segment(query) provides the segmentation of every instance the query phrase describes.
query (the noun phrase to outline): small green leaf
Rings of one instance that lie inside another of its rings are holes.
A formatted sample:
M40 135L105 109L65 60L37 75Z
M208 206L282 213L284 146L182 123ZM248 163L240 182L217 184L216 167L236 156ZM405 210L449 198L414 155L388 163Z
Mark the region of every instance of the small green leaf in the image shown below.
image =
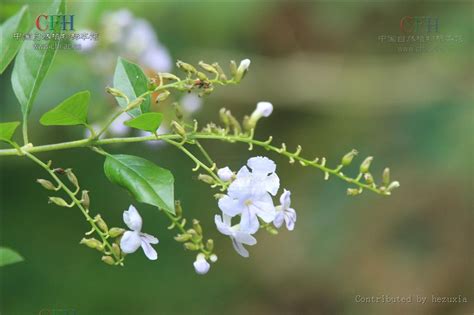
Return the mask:
M24 259L22 256L13 250L5 247L0 247L0 267L19 262L23 261Z
M0 123L0 140L10 142L11 139L17 127L19 126L20 122L16 121L14 122L12 122Z
M154 133L159 127L162 121L163 117L162 113L150 112L149 113L145 113L132 119L125 122L125 125L134 128L147 131Z
M128 155L108 155L104 164L104 171L108 179L112 182L128 190L137 201L152 205L161 208L175 215L174 202L174 178L171 172L158 166L151 162L140 157Z
M78 125L87 123L87 116L90 97L90 91L82 91L73 95L65 100L57 106L44 114L41 118L40 121L41 124L46 126L55 125Z
M134 100L142 94L148 91L148 79L139 66L124 59L119 57L117 63L115 70L113 82L114 88L115 88L121 91L128 97L130 102ZM129 113L134 117L136 117L143 113L148 112L150 107L150 96L148 95L140 106L140 108L132 109ZM126 99L117 96L117 101L121 107L125 108L127 105Z
M0 74L4 72L4 71L13 59L16 54L20 48L22 41L21 39L17 39L13 37L15 33L20 33L22 34L27 32L30 26L30 22L31 18L27 6L23 6L19 12L4 22L0 28L0 31L2 40L2 44L0 48Z
M44 79L56 53L58 43L52 36L51 40L38 42L33 40L25 40L22 45L15 60L14 66L11 79L13 90L21 106L23 117L27 117L31 110L34 101L40 86ZM65 4L64 0L56 0L47 12L49 15L61 15L65 14ZM39 43L42 45L48 45L48 49L38 49L34 46ZM57 23L54 33L60 33L60 23ZM33 27L29 34L41 33Z

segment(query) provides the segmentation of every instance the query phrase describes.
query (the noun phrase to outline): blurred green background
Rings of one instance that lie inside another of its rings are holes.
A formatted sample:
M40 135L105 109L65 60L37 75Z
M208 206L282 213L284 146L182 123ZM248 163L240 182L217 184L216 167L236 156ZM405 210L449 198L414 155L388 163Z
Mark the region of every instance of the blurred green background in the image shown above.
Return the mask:
M47 204L47 193L35 183L35 178L46 178L44 171L23 157L0 157L1 244L18 250L27 261L0 269L0 313L5 315L30 314L65 314L57 310L70 310L72 314L351 314L470 314L474 313L473 226L473 46L473 2L432 2L384 1L358 2L275 1L95 2L69 2L69 12L76 15L75 28L99 32L97 46L87 52L60 50L38 96L31 117L31 141L36 145L82 138L81 128L42 127L37 121L41 114L77 91L88 89L92 92L90 120L94 122L111 112L115 104L103 89L110 84L117 55L134 53L125 51L129 43L109 44L105 19L118 10L125 9L134 19L143 18L150 22L161 44L173 60L180 59L196 64L200 60L225 64L231 59L251 58L251 70L240 85L217 89L192 116L203 123L218 120L217 110L224 106L240 117L251 112L257 101L268 100L276 106L272 116L262 121L256 137L272 135L277 142L303 146L304 156L326 156L331 166L353 147L363 155L374 155L373 172L377 177L387 165L402 185L389 199L367 192L355 198L345 196L346 185L335 178L325 182L317 170L302 168L273 155L283 187L292 190L292 204L298 214L295 232L282 231L277 237L259 233L257 245L249 248L250 259L241 258L233 251L230 240L216 232L212 217L219 212L211 191L191 171L193 164L172 147L141 144L107 146L109 152L137 154L173 171L176 181L176 198L181 200L187 217L200 219L207 235L215 240L219 260L205 277L196 275L192 266L195 257L173 240L174 232L167 231L168 220L153 207L138 205L144 220L144 231L159 236L159 260L150 263L141 252L127 257L125 268L112 268L100 262L98 253L77 244L89 227L78 210L55 207ZM121 214L133 201L124 191L108 182L102 171L103 158L84 148L37 155L44 160L53 159L56 166L72 167L91 196L93 211L100 212L110 225L122 225ZM400 35L399 20L406 15L439 17L439 34L457 36L462 42L406 43L381 43L381 35ZM210 142L205 144L219 164L238 169L250 156L268 153L257 150L250 153L244 145ZM18 120L21 112L10 85L11 65L0 78L0 113L2 121ZM356 303L356 296L412 296L413 303ZM19 9L23 1L2 1L0 15L2 22ZM432 296L466 296L468 303L432 303ZM31 2L32 16L45 12L48 2ZM422 46L424 51L402 52L399 47ZM416 303L416 295L428 297L426 304Z

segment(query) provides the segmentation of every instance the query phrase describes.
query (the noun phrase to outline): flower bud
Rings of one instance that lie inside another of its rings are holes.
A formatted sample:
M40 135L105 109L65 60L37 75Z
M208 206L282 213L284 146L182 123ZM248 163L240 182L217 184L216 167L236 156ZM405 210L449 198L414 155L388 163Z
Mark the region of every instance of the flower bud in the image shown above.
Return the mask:
M175 240L179 242L186 242L190 240L192 236L190 234L186 233L184 234L179 234L173 238L175 239Z
M217 174L218 176L221 180L226 182L231 180L234 174L229 167L219 168Z
M180 81L180 78L173 74L169 73L159 73L159 77L160 75L163 79L172 80Z
M398 181L394 181L392 182L391 182L387 188L388 191L390 191L399 187L400 187L400 183Z
M364 160L360 166L360 173L367 173L370 167L370 165L373 159L373 157L369 156Z
M120 257L121 255L121 250L119 245L115 243L113 243L112 246L112 252L116 257Z
M107 87L105 91L113 96L117 97L124 98L126 99L127 97L124 93L117 89L111 87Z
M230 69L232 77L235 77L237 73L237 66L234 60L231 60L230 63Z
M185 249L194 251L199 249L199 246L198 245L191 242L186 242L188 243L184 243L184 245Z
M92 238L86 239L88 238L83 238L82 240L81 238L80 244L83 244L89 247L89 248L98 249L103 249L103 246L101 242L96 239Z
M205 174L199 174L198 176L198 180L200 180L208 184L212 184L211 185L215 183L214 179L210 176Z
M215 67L215 68L219 74L219 78L222 80L227 80L227 77L225 73L221 67L218 63L213 63L212 66Z
M213 254L209 257L209 258L212 263L213 263L217 262L218 258L217 255Z
M358 153L358 151L354 149L353 149L342 158L341 163L343 166L347 166L350 165L353 159Z
M366 183L370 185L374 183L374 179L372 175L370 173L366 173L364 174L364 178L366 182Z
M256 125L259 119L263 117L267 117L270 116L273 111L273 105L269 102L263 101L265 102L258 102L256 108L253 113L252 113L248 122L248 128L250 129L255 128Z
M108 227L104 220L102 218L100 214L97 214L94 218L94 220L99 228L104 232L106 232L108 231Z
M216 74L218 74L218 73L217 69L213 66L205 63L202 61L200 61L199 64L199 66L208 72Z
M197 74L198 79L205 82L210 80L208 78L203 72L198 71Z
M193 224L193 228L194 228L198 235L202 235L202 228L199 222L199 220L195 219L193 219L192 224Z
M65 200L59 197L49 197L49 203L53 203L59 206L64 207L69 207L69 206Z
M388 186L390 182L390 170L389 168L385 168L382 175L382 181L384 186Z
M210 264L207 262L206 257L203 253L199 253L196 258L195 263L194 261L193 265L197 274L203 275L207 273L208 272L210 268Z
M175 213L177 217L180 217L182 214L183 213L180 201L178 200L176 200L175 203Z
M184 138L186 137L186 133L184 128L177 122L176 121L172 121L171 124L172 130L173 128L175 132Z
M172 106L174 110L175 116L178 121L182 121L184 117L184 115L181 107L178 102L174 102L172 105Z
M155 103L158 103L164 101L169 97L171 93L167 90L163 90L165 91L160 92L156 98L155 101Z
M130 102L126 108L125 107L125 111L129 111L140 106L143 103L144 99L145 98L139 97L134 100L135 101Z
M56 191L56 187L48 180L42 179L37 179L36 181L44 188L48 190Z
M208 95L212 93L214 89L214 87L210 86L206 88L205 89L197 95L200 97L202 97Z
M180 60L178 60L176 64L178 68L179 68L185 71L185 72L192 73L196 73L197 70L191 65Z
M210 251L212 251L214 248L214 241L212 239L208 239L206 243L206 248Z
M215 199L219 200L220 199L226 196L225 194L217 193L213 195Z
M226 109L225 108L221 108L219 112L219 114L220 118L223 123L225 127L228 127L230 123L229 118L226 113Z
M114 257L108 256L102 256L101 260L105 263L109 265L114 265L115 263L114 259L112 258Z
M114 227L110 229L108 233L110 237L114 238L122 235L125 231L124 229L116 227Z
M89 209L90 203L90 199L88 193L88 191L87 190L83 190L82 193L81 202L84 207L84 208Z
M249 59L245 59L243 60L242 60L239 66L236 71L235 77L235 81L238 82L240 82L247 72L251 62Z
M278 234L278 230L272 226L270 225L269 224L266 228L267 232L268 232L273 235L277 235Z
M237 120L231 113L228 109L226 112L227 117L228 116L230 124L232 127L234 131L234 133L239 134L241 133L242 129L240 124Z
M350 196L355 196L360 194L361 192L361 190L360 189L348 188L347 191L347 195Z
M68 179L75 187L79 187L78 181L76 176L75 175L72 171L72 169L66 169L65 172Z

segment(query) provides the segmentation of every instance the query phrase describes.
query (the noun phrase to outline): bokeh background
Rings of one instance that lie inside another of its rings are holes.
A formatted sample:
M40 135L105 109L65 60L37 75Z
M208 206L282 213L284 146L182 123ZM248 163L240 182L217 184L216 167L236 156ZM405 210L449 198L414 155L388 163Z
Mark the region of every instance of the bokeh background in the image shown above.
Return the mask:
M373 172L378 179L384 167L390 165L393 178L401 181L401 187L389 198L367 193L354 198L345 195L346 185L335 178L325 182L319 171L295 166L273 154L283 186L292 191L292 204L299 214L295 231L272 236L261 232L248 260L234 253L230 241L216 231L212 217L219 211L208 187L197 180L190 161L170 146L138 144L108 146L110 152L140 155L174 172L176 183L176 197L182 201L187 216L201 219L206 235L215 239L219 260L205 277L195 274L192 265L194 257L173 240L166 218L152 207L138 205L144 220L144 230L160 238L158 261L150 262L140 253L128 256L125 268L112 268L100 262L98 253L77 244L89 227L78 210L47 205L47 194L34 180L46 176L43 171L22 157L0 157L1 244L18 250L26 261L0 269L0 313L5 315L34 314L100 314L377 314L462 315L474 313L473 226L473 35L473 3L469 1L410 2L404 1L331 2L327 1L190 1L69 2L69 12L75 15L75 29L99 32L99 39L94 47L83 41L82 51L60 50L39 94L31 117L31 140L35 145L82 138L83 129L44 127L36 123L41 114L75 92L89 88L92 94L90 121L95 122L107 116L116 105L103 89L110 84L116 59L120 54L142 65L151 76L156 70L172 71L176 58L196 64L200 60L226 65L229 60L252 59L250 71L241 85L221 88L202 101L192 96L177 96L189 114L202 122L217 121L219 108L224 106L240 117L251 112L257 101L268 100L275 105L274 115L262 121L256 137L272 136L279 142L302 145L305 156L326 156L332 166L350 149L357 148L362 156L374 155ZM53 159L56 166L73 167L84 187L90 190L93 210L101 213L110 225L122 225L121 213L133 201L124 191L108 182L102 171L103 158L84 148L38 155L44 160ZM406 15L439 17L439 35L455 37L462 40L430 43L388 43L383 36L400 35L399 20ZM252 155L267 153L257 150L250 153L244 145L210 142L205 144L219 164L238 169ZM2 121L18 120L20 109L10 85L11 65L0 79L0 113ZM412 297L412 303L357 303L356 296ZM23 1L2 1L0 15L2 21L19 9ZM466 297L469 302L433 303L431 297ZM48 2L31 2L32 16L45 12ZM416 296L428 297L425 304L416 302ZM132 132L115 125L117 134ZM405 52L403 47L412 47L413 52Z

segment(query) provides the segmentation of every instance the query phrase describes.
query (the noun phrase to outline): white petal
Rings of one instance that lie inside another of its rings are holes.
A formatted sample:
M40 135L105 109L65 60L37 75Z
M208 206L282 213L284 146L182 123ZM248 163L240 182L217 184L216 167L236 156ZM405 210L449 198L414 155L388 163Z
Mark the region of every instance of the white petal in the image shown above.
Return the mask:
M223 196L225 197L220 198L218 202L218 205L222 212L232 217L242 212L242 207L239 201L228 196Z
M276 228L280 228L282 225L285 218L284 213L283 211L277 211L277 213L273 222L273 223Z
M256 200L253 200L251 205L250 206L251 211L253 212L259 217L263 220L268 223L274 220L276 213L275 207L274 207L272 198L267 194L263 195L258 199Z
M235 179L228 188L228 195L231 197L236 198L240 198L252 188L252 175L246 166L243 166L238 172Z
M141 238L151 244L158 244L159 242L159 240L155 237L149 234L145 233L140 233Z
M123 219L125 223L131 230L136 231L141 231L142 223L142 219L140 215L136 209L133 205L130 205L128 211L124 211L123 214Z
M216 226L220 233L224 234L225 235L232 235L233 233L229 225L225 224L222 220L221 216L219 215L215 215L215 222Z
M297 216L295 210L291 208L290 208L285 211L285 218L286 226L289 231L292 231L294 228Z
M223 167L225 168L220 168L217 173L220 179L224 181L229 181L232 179L233 173L229 167Z
M201 253L199 254L198 254L196 259L194 263L193 263L196 273L201 274L201 275L205 274L209 271L210 267L210 265L205 258L205 256Z
M251 168L253 173L258 173L267 174L275 172L276 168L276 164L271 160L266 157L257 156L259 157L254 157L249 159L247 163L247 165Z
M249 253L242 244L238 242L233 238L232 239L231 237L233 246L237 253L243 257L249 257Z
M246 232L250 234L252 234L256 232L259 228L259 222L257 217L256 214L249 209L247 209L242 212L240 224L240 229L242 232Z
M241 61L238 68L238 71L241 72L248 70L249 67L251 62L250 59L245 59Z
M280 202L282 206L283 209L285 210L289 208L291 204L291 192L285 189L284 190L284 191L280 197Z
M134 231L126 231L122 237L120 243L120 247L123 252L129 254L134 252L140 247L141 243L141 241L139 233Z
M144 239L142 237L141 242L141 246L147 258L151 260L156 260L158 257L156 250Z
M267 191L274 196L277 194L280 185L280 181L279 178L276 173L273 173L268 176L267 176L264 181L265 183L266 192Z
M248 245L255 245L257 242L257 240L251 235L247 233L239 231L236 231L234 235L234 238L237 242Z
M258 102L257 105L255 112L259 117L269 117L273 111L273 105L269 102Z

